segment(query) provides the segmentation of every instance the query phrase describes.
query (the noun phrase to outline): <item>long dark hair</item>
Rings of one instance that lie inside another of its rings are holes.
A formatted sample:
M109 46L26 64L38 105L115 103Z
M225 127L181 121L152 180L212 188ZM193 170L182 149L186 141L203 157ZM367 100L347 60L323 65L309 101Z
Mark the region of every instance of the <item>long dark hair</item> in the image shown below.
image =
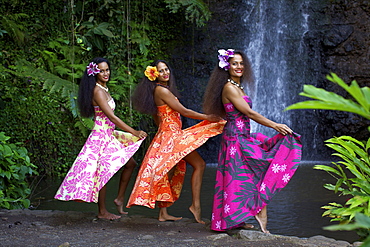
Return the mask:
M134 109L142 113L150 115L155 115L157 112L157 107L154 101L154 90L158 82L157 78L155 81L150 81L145 75L139 84L138 84L131 97ZM167 65L167 66L170 71L170 75L168 85L170 91L179 99L180 95L176 87L175 79L173 71L167 62L163 60L157 60L150 65L152 66L157 66L161 62Z
M219 67L217 63L211 74L210 78L205 91L203 102L203 111L207 114L214 114L219 116L224 117L226 113L222 101L222 93L223 89L229 78L229 72ZM247 84L252 94L253 93L254 79L253 73L250 62L248 58L244 52L240 50L235 50L233 54L238 54L242 56L243 61L244 65L243 75L241 78L241 84Z
M96 75L92 76L88 76L87 71L87 69L85 69L83 76L80 82L78 95L77 102L81 117L92 117L94 114L94 108L92 103L93 95L94 88L96 84L97 77ZM91 61L98 65L99 64L103 62L107 63L110 70L110 64L108 60L104 58L98 57L96 57Z

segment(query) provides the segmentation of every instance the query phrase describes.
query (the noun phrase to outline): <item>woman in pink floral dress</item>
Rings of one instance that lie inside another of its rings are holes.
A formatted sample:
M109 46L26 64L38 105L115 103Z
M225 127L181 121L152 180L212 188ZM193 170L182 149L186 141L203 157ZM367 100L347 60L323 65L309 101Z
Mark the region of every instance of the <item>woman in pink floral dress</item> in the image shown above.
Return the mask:
M219 63L213 71L205 93L204 111L209 114L216 114L222 117L226 116L227 123L223 131L216 175L215 193L211 223L211 229L217 231L223 231L239 227L252 228L254 226L246 223L247 219L254 216L258 222L262 231L268 234L267 225L267 210L266 206L274 195L286 186L288 182L295 172L301 159L301 147L300 136L292 131L287 125L276 123L264 117L260 114L252 110L252 103L250 97L245 94L242 82L247 81L250 86L253 79L253 75L249 61L244 52L229 50L219 50ZM280 133L269 139L260 133L250 133L250 118L258 123L276 130Z
M55 196L56 199L67 201L72 200L90 202L98 202L99 211L97 217L111 220L120 218L120 216L108 212L105 205L106 189L106 184L109 180L120 168L124 166L120 179L118 194L114 202L120 214L126 214L123 210L124 201L124 196L126 188L136 163L132 157L147 134L142 131L136 131L126 124L114 114L115 102L108 92L107 83L110 78L110 65L107 59L101 58L95 58L86 69L80 84L78 99L78 104L82 118L94 116L94 126L87 140L58 190ZM115 131L116 126L127 132Z

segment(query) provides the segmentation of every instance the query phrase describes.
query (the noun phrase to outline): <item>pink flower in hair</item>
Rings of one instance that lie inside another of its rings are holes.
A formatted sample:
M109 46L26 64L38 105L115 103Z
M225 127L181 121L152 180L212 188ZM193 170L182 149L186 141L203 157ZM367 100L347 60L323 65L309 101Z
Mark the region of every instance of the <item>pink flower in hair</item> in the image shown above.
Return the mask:
M100 72L100 69L99 69L97 64L93 62L89 62L91 63L85 68L87 68L87 72L88 76L92 76L90 75L94 76Z

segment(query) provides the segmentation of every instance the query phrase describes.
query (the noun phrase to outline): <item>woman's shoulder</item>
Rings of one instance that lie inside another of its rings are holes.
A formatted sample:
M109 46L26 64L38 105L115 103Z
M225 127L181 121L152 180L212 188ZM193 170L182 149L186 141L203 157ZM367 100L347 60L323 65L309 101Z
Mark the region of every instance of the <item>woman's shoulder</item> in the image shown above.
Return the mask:
M109 93L106 92L102 89L96 86L94 89L93 94L93 101L96 102L101 100L110 101L112 98Z
M244 92L235 86L229 83L227 83L224 87L222 92L223 102L223 103L227 103L231 101L233 100L231 99L238 99L243 98L246 96ZM226 99L228 100L225 100Z
M223 90L229 90L235 87L230 83L225 83L224 88L223 86Z
M154 93L164 95L173 95L171 91L167 88L162 86L156 86L154 90Z
M239 93L238 89L239 91L239 89L235 87L235 86L230 83L226 83L223 88L223 94L229 94L234 95Z

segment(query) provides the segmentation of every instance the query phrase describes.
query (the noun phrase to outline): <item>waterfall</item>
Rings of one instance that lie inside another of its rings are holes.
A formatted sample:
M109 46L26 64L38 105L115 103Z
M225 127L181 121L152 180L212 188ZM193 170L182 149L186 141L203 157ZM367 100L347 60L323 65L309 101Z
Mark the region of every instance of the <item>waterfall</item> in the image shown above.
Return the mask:
M270 119L279 123L285 123L293 128L291 119L292 111L283 112L284 108L291 104L293 95L299 92L292 92L290 84L295 83L302 83L294 80L294 75L300 75L305 61L300 57L304 51L304 44L302 45L304 35L308 30L308 14L304 12L305 1L297 1L294 4L292 1L280 0L273 1L265 0L246 0L247 4L250 8L246 12L244 19L249 38L244 47L251 62L255 74L256 90L253 99L253 109ZM252 131L263 132L270 136L276 133L275 131L260 125L252 121Z
M313 58L308 55L307 46L304 39L309 30L310 18L308 11L310 0L295 1L279 0L272 1L266 0L244 0L246 8L243 20L248 37L245 42L244 47L251 62L255 77L255 92L252 96L253 102L253 109L269 119L279 123L284 123L291 127L294 131L302 135L303 149L303 158L310 160L328 159L323 154L324 146L320 136L317 120L314 111L303 110L283 111L287 106L300 101L309 99L298 96L303 90L303 84L310 84L317 79L310 64L309 60ZM269 136L275 135L276 131L251 121L252 132L261 132Z
M328 139L326 127L320 124L315 110L299 110L283 111L287 106L308 99L299 95L305 84L317 85L322 76L321 71L322 65L319 42L314 39L318 30L316 8L320 8L318 0L297 0L293 1L283 0L243 0L238 3L230 0L226 3L214 1L212 5L214 17L205 29L193 33L191 28L182 35L187 38L184 46L175 49L172 61L175 62L176 73L180 88L185 96L182 100L186 106L191 109L200 110L203 91L209 78L210 71L217 62L216 49L243 49L249 57L255 77L255 88L253 96L247 86L247 93L252 97L253 109L264 116L278 123L284 123L290 126L294 131L302 136L303 152L303 160L310 161L331 160L330 150L324 144L324 140ZM214 161L217 153L218 139L212 142L208 141L200 150L205 158ZM276 131L251 121L252 132L260 132L268 136L276 135ZM184 119L184 126L190 126L196 123L190 119ZM194 58L190 59L189 50L194 51ZM234 15L229 15L232 10Z

